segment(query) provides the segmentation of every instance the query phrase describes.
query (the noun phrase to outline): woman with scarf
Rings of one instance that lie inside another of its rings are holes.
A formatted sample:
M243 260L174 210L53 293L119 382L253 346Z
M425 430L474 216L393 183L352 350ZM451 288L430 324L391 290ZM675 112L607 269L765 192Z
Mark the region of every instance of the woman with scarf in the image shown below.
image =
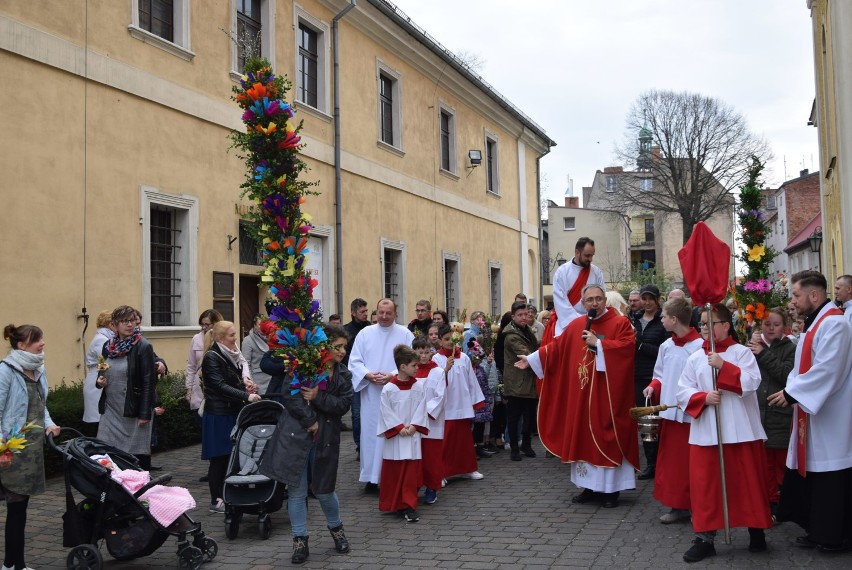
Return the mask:
M10 465L0 465L0 497L5 498L7 506L3 570L17 570L26 569L24 555L27 509L29 497L45 491L44 460L44 434L58 435L60 428L54 424L46 407L48 388L44 365L44 342L42 329L33 325L14 326L10 324L4 328L4 338L10 340L11 348L9 354L0 364L0 426L3 434L8 435L27 423L34 422L45 430L35 429L26 434L27 446L12 458Z
M255 316L252 330L242 339L241 348L244 357L250 365L251 377L257 387L257 394L265 394L269 386L271 377L260 369L260 364L263 357L269 349L267 341L267 336L262 329L263 321L263 316L259 314Z
M155 390L157 378L157 372L154 352L152 346L141 334L139 312L131 306L122 305L113 310L111 320L117 334L103 345L101 353L104 359L95 385L102 389L99 403L100 421L96 438L135 455L142 469L151 470L151 422L156 400Z
M240 410L244 405L261 399L251 378L249 365L237 346L237 330L232 322L222 320L218 322L206 333L205 340L206 351L201 365L205 402L202 420L202 459L209 460L208 481L211 497L210 512L224 513L223 487L232 446L230 437Z
M335 491L340 451L340 430L341 418L350 409L353 391L351 374L342 362L346 354L348 335L345 329L338 325L325 325L324 330L332 349L328 382L314 387L291 388L291 377L281 358L276 357L271 351L267 352L260 366L273 377L270 385L279 385L286 395L279 400L285 407L275 434L267 447L266 454L260 468L262 474L288 485L288 509L294 541L291 563L298 564L305 562L309 556L307 521L307 500L309 484L326 517L326 524L334 542L336 553L347 553L350 549L340 516L338 497Z
M204 397L199 374L205 350L204 346L205 340L205 335L215 324L223 319L222 315L215 309L207 309L199 315L198 323L201 328L200 332L193 336L187 361L186 376L187 400L192 411L197 411L201 406Z

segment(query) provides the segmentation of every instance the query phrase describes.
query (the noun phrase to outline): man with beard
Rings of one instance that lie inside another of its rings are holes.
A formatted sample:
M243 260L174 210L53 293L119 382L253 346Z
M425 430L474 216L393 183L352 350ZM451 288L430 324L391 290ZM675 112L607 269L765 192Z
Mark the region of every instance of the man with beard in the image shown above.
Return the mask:
M553 288L554 310L547 328L543 334L541 344L545 345L553 339L559 337L571 321L586 314L586 310L582 301L582 291L587 285L598 284L605 292L605 283L602 271L592 263L595 252L595 244L593 240L587 237L581 237L576 243L574 256L570 262L562 264L555 272L553 280Z

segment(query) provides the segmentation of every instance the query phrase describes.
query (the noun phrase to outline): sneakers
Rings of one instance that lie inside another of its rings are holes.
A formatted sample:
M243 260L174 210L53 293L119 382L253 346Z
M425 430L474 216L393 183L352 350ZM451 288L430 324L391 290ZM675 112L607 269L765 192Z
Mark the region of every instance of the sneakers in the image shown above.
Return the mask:
M659 517L659 519L662 524L670 524L681 521L689 520L690 516L690 511L685 509L676 509L672 508L670 512L666 513Z
M443 478L441 483L441 487L443 488L447 486L447 479L445 478Z
M225 505L223 499L218 499L216 503L211 503L209 510L212 513L225 513Z
M406 522L410 523L419 522L419 517L416 511L410 507L406 508L403 515Z
M697 537L693 541L693 546L683 554L683 559L687 562L697 562L702 560L707 557L716 555L714 544Z
M438 496L437 491L432 489L426 488L423 499L423 503L427 505L431 505L437 502Z
M484 478L484 475L477 471L473 471L475 472L468 473L461 475L461 478L473 480L480 480Z
M476 456L482 459L486 458L490 458L497 453L494 451L489 451L482 446L478 444L475 448Z

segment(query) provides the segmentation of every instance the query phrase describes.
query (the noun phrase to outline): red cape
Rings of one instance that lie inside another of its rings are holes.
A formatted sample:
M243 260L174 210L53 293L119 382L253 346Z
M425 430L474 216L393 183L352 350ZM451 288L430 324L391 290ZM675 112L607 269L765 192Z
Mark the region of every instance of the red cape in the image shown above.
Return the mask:
M606 372L597 372L594 365L594 354L587 350L581 335L588 319L575 319L558 338L540 352L544 376L543 388L538 409L538 425L540 437L545 448L566 462L583 461L601 467L616 467L625 460L638 470L639 464L637 425L628 412L634 405L633 371L635 348L635 332L628 319L610 310L592 323L591 330L599 336L606 364ZM589 372L587 382L583 386L579 370L584 361Z

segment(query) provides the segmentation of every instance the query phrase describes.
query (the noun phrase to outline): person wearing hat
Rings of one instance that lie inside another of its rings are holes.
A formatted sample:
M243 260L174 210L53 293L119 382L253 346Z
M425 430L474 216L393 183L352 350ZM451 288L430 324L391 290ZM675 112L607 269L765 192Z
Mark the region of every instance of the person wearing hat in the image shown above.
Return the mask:
M639 291L643 311L634 316L633 323L636 339L636 350L634 372L634 383L637 406L645 406L644 388L651 382L660 345L671 336L665 330L661 319L660 292L657 286L652 284L642 285ZM658 442L642 442L647 465L638 476L638 480L646 480L655 478Z

